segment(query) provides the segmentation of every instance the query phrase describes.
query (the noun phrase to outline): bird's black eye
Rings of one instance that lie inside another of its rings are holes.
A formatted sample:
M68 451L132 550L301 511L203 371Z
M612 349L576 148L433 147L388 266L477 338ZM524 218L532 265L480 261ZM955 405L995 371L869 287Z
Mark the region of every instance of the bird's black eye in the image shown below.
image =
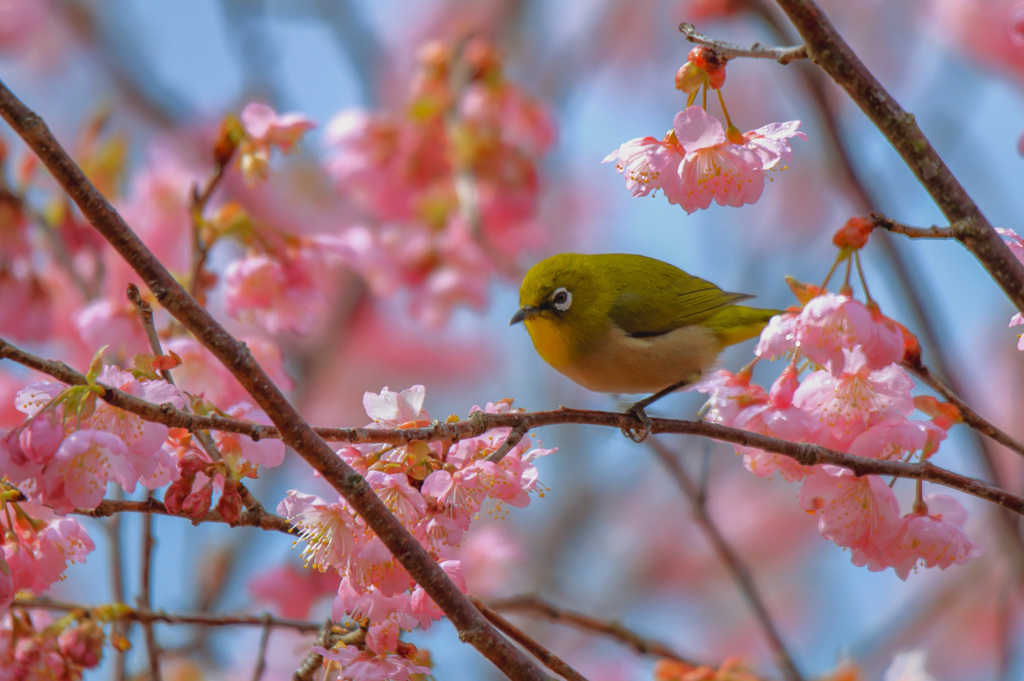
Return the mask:
M570 308L572 301L572 295L566 288L558 288L553 293L550 299L554 308L559 311L565 311Z

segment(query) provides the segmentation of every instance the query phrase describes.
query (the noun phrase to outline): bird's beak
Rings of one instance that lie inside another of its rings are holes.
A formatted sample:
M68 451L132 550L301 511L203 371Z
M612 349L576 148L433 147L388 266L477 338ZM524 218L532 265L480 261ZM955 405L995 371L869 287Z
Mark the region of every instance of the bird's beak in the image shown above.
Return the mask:
M524 305L513 315L509 323L510 326L523 321L535 315L539 312L539 308L532 305Z

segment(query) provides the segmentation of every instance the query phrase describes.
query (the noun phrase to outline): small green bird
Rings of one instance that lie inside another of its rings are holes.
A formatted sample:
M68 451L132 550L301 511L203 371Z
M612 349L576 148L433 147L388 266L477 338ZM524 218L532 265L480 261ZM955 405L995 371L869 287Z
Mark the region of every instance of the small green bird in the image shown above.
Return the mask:
M756 336L778 310L753 308L735 304L752 296L725 291L670 264L644 256L628 254L586 255L566 252L546 259L533 266L526 274L520 289L520 309L511 317L510 325L523 321L540 356L555 369L590 391L618 393L654 393L629 409L647 428L646 405L696 379L713 364L723 348Z

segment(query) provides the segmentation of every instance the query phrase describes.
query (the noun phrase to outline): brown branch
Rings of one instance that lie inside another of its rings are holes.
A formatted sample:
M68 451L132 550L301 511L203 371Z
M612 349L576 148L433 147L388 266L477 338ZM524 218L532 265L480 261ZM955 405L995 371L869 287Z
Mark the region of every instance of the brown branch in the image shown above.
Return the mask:
M272 619L268 613L263 616L264 622L257 650L257 662L253 670L252 681L261 681L262 676L266 668L266 656L269 640L270 633L272 629Z
M612 638L634 650L638 654L655 656L683 662L695 667L699 664L681 655L666 645L644 637L618 623L605 621L559 607L535 595L518 595L489 601L487 606L496 611L518 612L531 614L586 631L592 632Z
M149 611L151 607L151 600L150 589L152 552L154 547L154 539L152 531L152 513L143 513L141 533L140 585L137 600L137 609L141 611ZM160 651L151 622L141 622L149 664L151 681L162 681L159 661ZM152 499L152 491L146 499Z
M901 365L918 377L927 385L958 409L965 424L996 442L1019 454L1024 455L1024 444L1014 438L994 425L976 412L960 398L957 394L930 371L928 367L919 362L905 362Z
M469 598L485 617L500 630L529 652L550 670L569 681L588 681L583 676L566 662L543 646L474 596Z
M733 44L709 38L697 32L694 26L688 23L681 23L678 28L685 36L688 41L712 49L724 60L740 57L745 58L771 59L785 65L795 61L809 58L806 45L782 47L767 46L757 42L746 48Z
M254 527L267 531L275 531L294 535L298 534L298 530L285 518L266 512L258 513L248 508L242 511L237 520L229 522L213 509L197 519L170 513L161 502L149 498L143 501L106 499L93 509L79 508L74 510L73 514L96 518L103 518L126 512L164 515L184 519L194 524L214 522L227 524L233 527Z
M427 551L389 511L368 484L316 434L253 357L246 345L232 337L207 311L192 298L126 224L110 203L101 195L49 131L42 119L16 98L4 84L0 82L0 114L35 153L89 221L146 283L156 300L233 374L280 431L284 441L350 503L407 571L449 618L462 640L469 643L510 678L526 680L545 679L547 675L491 625L456 586Z
M804 465L830 464L848 468L858 475L872 474L923 480L943 485L989 501L1024 515L1024 498L985 482L927 463L909 463L862 458L809 443L796 443L706 422L652 418L651 434L670 433L696 435L785 455ZM386 444L401 445L416 441L454 441L479 436L492 429L511 428L526 431L550 425L569 424L600 426L620 429L636 427L635 416L625 413L560 408L552 411L497 414L475 413L466 420L452 423L437 423L431 426L405 429L361 428L316 428L311 430L328 441L356 444ZM255 440L268 437L283 437L277 427L217 416L199 416L180 411L167 404L157 405L105 386L104 401L137 414L145 419L191 430L208 429L245 434ZM84 377L61 363L42 360L0 339L0 359L9 358L74 384L84 383Z
M901 234L913 239L922 238L944 239L957 238L958 231L956 227L941 227L934 225L927 227L916 227L897 222L880 213L874 212L869 217L875 226L893 233Z
M1018 310L1024 311L1024 264L1017 260L919 128L913 115L903 110L848 46L822 11L812 0L776 0L805 42L811 61L821 68L839 85L844 88L852 99L890 142L942 212L949 224L957 226L955 236L982 264Z
M698 484L692 480L680 463L676 455L660 442L652 440L647 443L690 503L694 518L711 544L726 570L730 573L744 599L750 607L769 644L778 667L788 681L803 681L803 677L788 650L772 618L749 569L743 560L722 534L707 510L704 495Z
M215 190L220 184L224 177L226 167L235 153L235 147L231 146L225 158L215 158L215 163L202 189L195 183L192 188L191 204L189 210L191 229L192 254L191 275L189 282L189 294L201 303L205 303L206 291L208 284L202 273L207 261L211 244L206 243L203 237L204 212Z
M84 606L80 604L55 601L45 598L17 598L14 605L25 608L69 612L82 611L104 621L115 621L149 623L181 624L207 626L250 626L288 628L303 632L314 632L319 631L323 623L273 617L266 613L259 615L219 615L194 613L190 614L176 614L137 608L133 609L121 603L113 611L107 606Z

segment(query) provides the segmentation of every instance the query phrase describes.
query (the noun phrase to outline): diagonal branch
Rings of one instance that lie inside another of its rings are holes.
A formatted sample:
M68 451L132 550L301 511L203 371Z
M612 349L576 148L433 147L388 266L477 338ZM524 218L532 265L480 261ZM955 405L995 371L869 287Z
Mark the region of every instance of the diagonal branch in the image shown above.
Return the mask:
M750 607L768 642L778 667L788 681L802 681L803 677L784 643L749 569L737 552L728 542L708 512L703 493L697 483L692 480L675 455L668 447L657 441L649 441L648 445L652 450L690 503L694 517Z
M283 440L351 504L416 582L420 584L451 621L461 639L471 644L510 678L527 680L544 679L548 676L489 623L449 578L421 544L399 523L362 477L349 467L311 428L253 357L246 345L232 337L210 314L189 295L131 229L53 137L41 117L26 107L4 84L0 82L0 114L34 152L88 220L145 282L158 302L205 346L237 379L279 429Z
M593 617L559 607L535 595L518 595L488 601L487 605L494 611L525 613L531 614L583 630L603 635L616 640L632 649L638 654L651 655L686 663L697 668L699 664L682 656L677 652L660 642L645 638L616 622L603 621Z
M804 40L811 60L841 86L882 133L903 159L951 225L957 225L956 237L982 264L1018 310L1024 311L1024 264L1018 261L919 128L914 117L900 106L854 53L819 7L811 0L776 0Z

